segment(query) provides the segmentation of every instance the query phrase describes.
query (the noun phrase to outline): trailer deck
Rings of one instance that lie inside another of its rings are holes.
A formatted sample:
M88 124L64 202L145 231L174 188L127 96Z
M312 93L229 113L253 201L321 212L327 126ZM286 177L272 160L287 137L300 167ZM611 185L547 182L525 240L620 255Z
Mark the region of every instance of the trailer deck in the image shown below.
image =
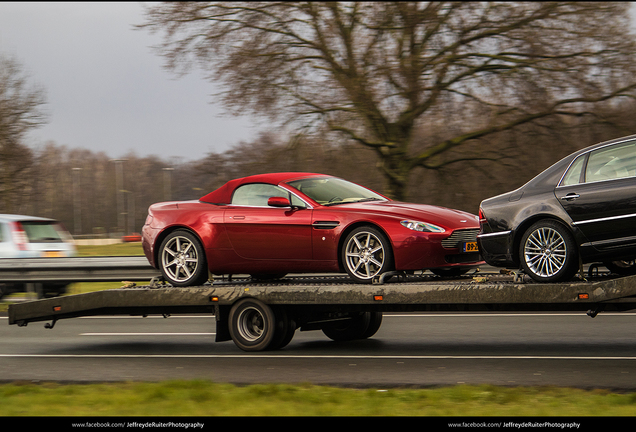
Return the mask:
M24 326L31 322L53 321L45 326L50 329L58 320L86 316L113 315L165 315L207 313L215 315L217 322L217 341L232 339L236 342L236 334L243 318L235 311L241 303L249 303L248 310L256 310L257 317L271 315L271 326L285 327L291 334L298 328L305 330L324 329L337 322L362 316L367 320L381 320L381 312L414 311L584 311L593 317L602 310L623 311L636 309L636 276L618 277L603 275L589 279L557 284L541 284L519 281L517 276L493 274L451 279L436 277L398 276L371 284L352 283L348 278L335 276L289 277L273 282L255 282L248 279L216 279L212 284L194 287L178 288L155 283L145 286L134 286L13 304L9 306L9 324ZM238 344L240 348L250 350L250 346ZM266 349L268 343L252 350Z

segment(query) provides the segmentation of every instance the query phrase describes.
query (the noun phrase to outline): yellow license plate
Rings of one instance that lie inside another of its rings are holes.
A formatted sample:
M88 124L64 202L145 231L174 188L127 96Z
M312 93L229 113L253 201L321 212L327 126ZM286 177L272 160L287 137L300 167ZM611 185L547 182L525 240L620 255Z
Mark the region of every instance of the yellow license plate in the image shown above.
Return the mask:
M466 242L468 243L464 243L463 250L463 252L478 252L478 247L477 242Z
M43 252L42 256L47 258L58 257L63 257L63 256L62 252L56 251L46 251L44 252Z

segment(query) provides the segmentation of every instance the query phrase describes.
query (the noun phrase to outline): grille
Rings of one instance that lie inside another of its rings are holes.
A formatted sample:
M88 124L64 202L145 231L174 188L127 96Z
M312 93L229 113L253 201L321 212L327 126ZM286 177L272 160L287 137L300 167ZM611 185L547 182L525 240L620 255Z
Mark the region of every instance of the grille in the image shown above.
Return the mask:
M441 242L444 248L458 248L459 243L468 242L473 242L477 240L477 236L479 232L479 229L471 229L469 230L456 230L448 237Z

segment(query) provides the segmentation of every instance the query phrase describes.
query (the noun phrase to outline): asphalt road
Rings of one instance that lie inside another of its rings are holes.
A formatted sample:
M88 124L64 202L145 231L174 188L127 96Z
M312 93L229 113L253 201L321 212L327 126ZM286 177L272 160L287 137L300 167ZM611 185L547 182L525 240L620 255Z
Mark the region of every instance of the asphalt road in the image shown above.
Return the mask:
M66 382L151 381L170 379L200 379L241 384L252 383L307 383L364 387L425 386L485 383L512 386L539 385L636 390L636 313L601 313L594 320L583 313L469 314L386 314L381 329L372 339L345 343L335 343L319 332L299 332L285 349L273 352L247 353L241 351L231 342L214 343L214 316L157 317L121 317L79 318L59 321L53 329L44 329L43 323L32 323L25 327L9 326L6 317L0 317L0 381L62 381Z

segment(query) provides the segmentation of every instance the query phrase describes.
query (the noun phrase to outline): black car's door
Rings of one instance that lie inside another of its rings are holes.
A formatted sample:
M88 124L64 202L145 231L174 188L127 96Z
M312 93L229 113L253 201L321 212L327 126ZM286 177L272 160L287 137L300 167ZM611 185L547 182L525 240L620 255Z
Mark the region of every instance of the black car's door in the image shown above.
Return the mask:
M636 141L629 141L597 149L579 157L571 166L561 183L555 190L556 197L577 226L597 249L604 249L623 245L636 244Z

